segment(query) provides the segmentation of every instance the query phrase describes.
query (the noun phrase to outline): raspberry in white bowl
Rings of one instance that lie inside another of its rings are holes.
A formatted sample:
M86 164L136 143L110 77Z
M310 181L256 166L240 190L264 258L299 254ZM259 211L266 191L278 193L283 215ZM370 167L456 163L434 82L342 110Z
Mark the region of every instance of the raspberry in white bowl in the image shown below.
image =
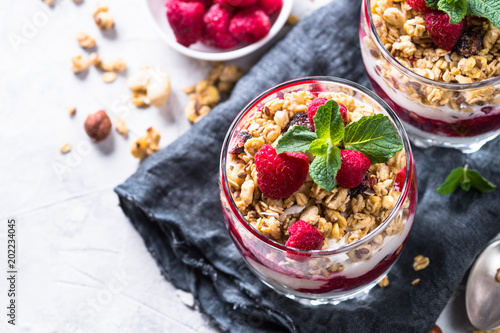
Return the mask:
M228 132L221 156L220 183L221 202L230 236L250 267L264 283L287 296L313 304L336 302L353 297L373 287L387 272L399 256L410 231L416 207L416 181L410 146L402 125L389 107L374 94L362 87L345 80L327 77L311 77L283 83L265 92L253 100L238 116Z
M242 57L256 51L271 41L283 27L290 14L293 3L293 0L178 0L145 0L151 19L163 39L173 48L181 53L194 58L213 61L225 61Z

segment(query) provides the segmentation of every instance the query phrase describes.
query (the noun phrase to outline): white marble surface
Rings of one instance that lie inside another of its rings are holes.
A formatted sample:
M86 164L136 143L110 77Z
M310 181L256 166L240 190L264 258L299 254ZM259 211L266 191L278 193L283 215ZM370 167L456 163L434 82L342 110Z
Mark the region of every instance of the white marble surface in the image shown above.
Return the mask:
M188 97L180 90L203 78L210 68L208 63L187 58L170 49L159 37L144 14L143 0L108 0L116 25L116 35L102 34L95 25L91 15L97 4L97 0L85 0L78 6L70 0L58 0L52 9L39 0L1 0L0 5L0 168L0 248L4 252L7 230L6 221L9 216L18 219L18 326L7 325L4 314L0 315L0 332L212 332L217 331L199 311L184 305L191 302L190 295L180 294L163 278L140 238L118 206L118 200L112 189L135 171L139 162L129 154L130 143L150 126L158 128L162 134L161 147L165 146L191 127L182 113ZM75 76L70 69L70 57L85 53L75 41L75 34L83 28L97 39L98 50L104 59L123 57L128 65L128 74L144 65L157 66L169 74L173 89L168 103L162 108L138 109L127 103L126 73L111 84L105 84L94 67L85 75ZM82 128L87 114L104 108L111 117L121 116L131 129L127 139L113 131L109 138L100 144L92 144ZM330 0L296 0L293 12L302 18ZM6 301L6 281L3 277L0 281L0 305ZM73 151L63 156L58 150L66 142L72 143ZM253 63L253 58L239 59L238 64L248 67ZM76 106L77 114L72 119L67 112L67 106ZM6 271L5 256L2 252L0 268Z

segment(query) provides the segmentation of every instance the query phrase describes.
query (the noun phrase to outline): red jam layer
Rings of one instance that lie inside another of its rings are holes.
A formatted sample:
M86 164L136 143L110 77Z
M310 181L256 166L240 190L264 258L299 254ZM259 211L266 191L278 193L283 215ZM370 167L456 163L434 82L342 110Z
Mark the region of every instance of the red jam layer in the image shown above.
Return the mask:
M368 75L374 91L390 106L402 121L422 131L433 134L450 137L471 137L480 135L500 129L500 108L494 108L490 106L484 106L481 110L485 115L470 119L460 120L450 123L439 120L435 120L419 116L415 113L404 108L397 104L389 97L375 80L369 75Z

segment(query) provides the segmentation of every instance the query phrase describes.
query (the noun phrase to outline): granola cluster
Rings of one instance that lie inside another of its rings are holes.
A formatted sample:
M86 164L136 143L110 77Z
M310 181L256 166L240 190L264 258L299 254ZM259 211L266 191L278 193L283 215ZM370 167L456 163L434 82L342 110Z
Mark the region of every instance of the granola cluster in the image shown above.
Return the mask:
M416 73L432 80L450 83L457 83L464 84L477 82L500 75L500 28L495 27L490 21L481 18L467 17L467 34L471 39L472 50L458 50L458 46L450 52L439 48L434 45L425 25L425 14L419 14L404 0L372 0L370 9L373 22L379 37L386 48L401 64ZM472 112L472 105L485 105L491 103L500 104L500 97L496 97L500 91L493 86L460 92L429 87L417 82L410 82L386 61L381 61L376 68L376 73L382 76L398 90L406 90L411 97L433 106L441 106L448 105L456 111ZM370 54L376 59L382 58L374 42L369 36L364 36L364 42L368 45Z
M393 209L401 193L395 190L393 186L397 173L406 166L406 158L403 149L386 163L374 164L370 167L362 184L354 189L343 188L338 185L329 193L313 182L312 178L308 175L306 181L300 189L285 199L271 199L264 196L257 186L257 173L254 161L254 156L264 144L276 146L278 140L286 130L290 120L299 113L307 111L308 106L314 98L319 97L334 100L347 106L347 119L349 123L377 113L373 108L344 93L322 92L317 96L307 91L285 93L282 99L277 98L268 102L261 108L252 110L239 133L248 133L237 137L245 139L244 145L230 152L227 173L231 192L235 203L246 219L254 228L267 237L284 244L289 236L288 229L295 221L302 220L308 222L324 235L325 239L323 249L332 248L331 242L351 243L365 236L383 222ZM385 237L395 235L403 231L405 215L402 210L385 231L368 244L348 253L351 261L359 261L371 257L372 251L382 245ZM407 208L410 202L406 201L403 206Z

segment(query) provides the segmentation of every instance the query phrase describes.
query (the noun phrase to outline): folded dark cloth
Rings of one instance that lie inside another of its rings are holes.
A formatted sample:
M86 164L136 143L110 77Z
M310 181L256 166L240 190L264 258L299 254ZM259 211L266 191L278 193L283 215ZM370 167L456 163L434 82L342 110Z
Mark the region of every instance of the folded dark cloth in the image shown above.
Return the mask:
M438 195L434 190L453 168L469 163L473 167L480 169L483 175L494 182L500 180L500 147L492 143L473 155L463 155L458 151L434 148L423 150L413 148L417 167L419 200L415 223L405 250L389 274L390 286L382 289L377 287L362 299L347 301L337 305L305 306L279 295L261 283L248 269L226 231L219 202L218 173L220 151L226 131L237 114L253 97L276 84L287 80L310 75L328 75L346 78L367 85L361 58L358 39L360 1L336 0L304 19L281 41L270 50L238 83L229 100L221 104L184 135L166 148L146 159L134 175L116 189L122 208L142 237L166 278L177 287L192 292L201 311L205 313L223 330L236 332L428 332L431 328L479 250L500 231L498 216L499 190L489 194L459 191L449 196ZM424 271L415 272L412 267L413 258L420 254L429 256L431 263ZM410 282L420 277L420 284L414 288Z

